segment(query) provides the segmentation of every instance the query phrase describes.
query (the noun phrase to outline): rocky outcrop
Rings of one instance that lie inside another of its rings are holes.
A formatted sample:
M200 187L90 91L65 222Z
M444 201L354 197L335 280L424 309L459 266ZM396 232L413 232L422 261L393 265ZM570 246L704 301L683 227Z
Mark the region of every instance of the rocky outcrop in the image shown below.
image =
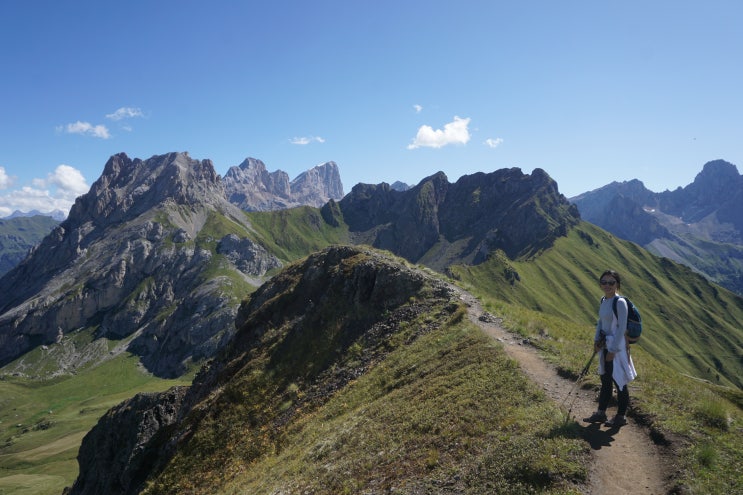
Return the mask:
M69 333L82 329L93 332L96 337L119 341L117 351L128 350L141 356L142 362L153 372L163 376L174 376L183 372L188 363L211 356L228 336L241 294L230 293L230 287L258 286L265 272L280 265L279 261L249 239L250 227L243 212L226 200L223 186L210 161L194 160L185 153L170 153L145 160L131 159L122 153L111 158L89 192L77 199L68 217L20 264L0 280L0 365L4 365L35 346L60 342Z
M442 171L427 178L409 190L399 191L384 183L377 185L359 184L339 202L345 220L356 241L389 250L414 262L422 262L440 270L453 262L476 263L483 262L494 250L502 250L511 258L531 255L548 246L580 220L577 210L558 191L556 183L541 169L535 169L531 175L525 175L517 168L499 170L490 174L480 173L461 177L456 183L450 184Z
M65 492L83 495L112 494L130 494L139 493L147 476L158 464L157 437L177 421L185 393L188 389L184 387L176 387L162 393L143 393L125 401L107 412L84 438L78 456L80 471L78 477L72 489Z
M338 166L332 161L315 167L301 174L291 182L287 173L282 171L268 172L264 163L254 158L247 158L243 163L228 170L223 179L226 193L229 201L246 211L265 211L283 209L304 205L320 207L332 199L338 200L344 195Z
M146 480L154 481L176 452L198 464L200 458L231 442L250 442L250 456L261 456L275 448L272 438L279 438L295 414L308 414L383 359L403 339L397 333L407 328L404 341L409 342L445 322L457 308L457 294L442 281L405 266L371 249L341 246L329 248L287 268L262 286L242 304L235 322L237 333L215 358L202 369L189 389L173 389L158 395L139 395L110 410L84 439L78 456L80 475L68 494L75 495L99 493L137 494ZM203 444L204 432L228 425L214 440L220 445ZM183 493L174 487L165 485L163 493ZM277 412L273 415L252 414L263 408ZM234 427L231 419L251 426ZM421 315L430 315L423 325L420 320ZM243 456L240 461L249 464L251 459ZM178 483L172 478L165 483Z

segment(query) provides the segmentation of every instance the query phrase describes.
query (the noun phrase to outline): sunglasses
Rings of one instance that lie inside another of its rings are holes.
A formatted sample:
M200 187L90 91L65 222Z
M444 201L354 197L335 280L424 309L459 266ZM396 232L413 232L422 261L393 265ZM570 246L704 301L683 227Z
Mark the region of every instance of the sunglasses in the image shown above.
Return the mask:
M600 284L603 285L615 286L616 282L615 280L600 280Z

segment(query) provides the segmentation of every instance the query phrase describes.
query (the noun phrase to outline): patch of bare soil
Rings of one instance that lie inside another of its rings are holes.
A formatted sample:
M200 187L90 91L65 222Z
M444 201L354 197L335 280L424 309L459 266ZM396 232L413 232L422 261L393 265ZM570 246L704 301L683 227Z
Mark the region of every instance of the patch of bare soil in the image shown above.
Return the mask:
M542 387L547 395L570 412L570 419L574 420L583 428L583 437L590 447L593 461L589 467L589 479L584 489L587 494L611 493L616 494L641 494L658 495L671 493L675 491L671 476L672 466L670 449L653 442L650 431L629 414L628 424L620 428L609 428L602 424L590 424L582 421L596 409L596 392L582 389L572 380L561 377L555 367L540 357L536 348L523 341L523 338L502 328L499 319L484 311L478 300L473 296L456 287L468 309L468 315L471 321L479 326L490 336L502 343L509 356L518 361L525 374ZM591 372L595 372L598 363L593 359ZM588 341L585 350L588 359L591 349ZM613 415L611 407L607 414Z

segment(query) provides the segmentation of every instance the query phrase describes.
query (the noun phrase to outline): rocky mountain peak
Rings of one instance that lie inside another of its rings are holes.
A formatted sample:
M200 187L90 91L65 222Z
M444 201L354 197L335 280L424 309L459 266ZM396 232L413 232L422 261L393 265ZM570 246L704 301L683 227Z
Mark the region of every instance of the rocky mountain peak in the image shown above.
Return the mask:
M39 345L58 343L69 333L83 329L100 338L116 340L132 337L119 351L127 350L141 356L143 362L152 372L165 376L182 374L188 362L211 356L228 332L236 310L233 299L239 297L224 287L259 284L266 272L282 264L248 237L250 226L243 212L227 200L220 180L209 160L194 160L185 153L170 153L145 160L131 159L122 153L110 157L101 176L86 194L78 198L67 219L54 229L28 257L0 280L0 366ZM78 355L65 360L78 366L85 363ZM202 274L209 269L220 271L220 277L206 277ZM109 354L89 353L92 360L104 358ZM236 283L219 284L229 277Z
M338 200L342 198L344 194L338 166L335 162L331 161L315 167L301 174L291 182L291 190L295 201L306 204L317 206L321 206L331 199Z
M695 178L694 182L688 186L687 191L694 196L697 201L712 202L718 203L739 188L741 183L741 175L739 174L736 166L723 160L715 160L706 163L701 171Z
M264 163L258 159L248 158L238 166L230 168L223 179L226 194L229 201L247 211L263 211L285 209L302 205L321 207L331 199L339 199L343 197L343 189L337 164L333 162L328 162L302 173L291 182L287 173L280 170L268 172Z
M210 160L194 160L185 152L154 156L147 160L131 159L124 153L115 154L108 160L100 177L91 187L88 193L78 199L70 210L68 220L75 225L80 225L90 220L98 222L119 222L132 218L157 205L166 198L180 204L193 204L205 202L219 202L224 195L224 190Z

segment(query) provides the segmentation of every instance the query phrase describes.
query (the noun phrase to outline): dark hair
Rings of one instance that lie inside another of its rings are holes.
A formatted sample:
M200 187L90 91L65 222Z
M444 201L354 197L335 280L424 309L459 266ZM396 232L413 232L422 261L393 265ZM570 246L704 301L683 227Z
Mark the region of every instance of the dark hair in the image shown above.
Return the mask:
M619 274L616 271L612 270L605 270L601 275L599 278L599 282L604 276L608 275L612 276L615 279L617 283L617 289L618 291L621 286L621 278Z

